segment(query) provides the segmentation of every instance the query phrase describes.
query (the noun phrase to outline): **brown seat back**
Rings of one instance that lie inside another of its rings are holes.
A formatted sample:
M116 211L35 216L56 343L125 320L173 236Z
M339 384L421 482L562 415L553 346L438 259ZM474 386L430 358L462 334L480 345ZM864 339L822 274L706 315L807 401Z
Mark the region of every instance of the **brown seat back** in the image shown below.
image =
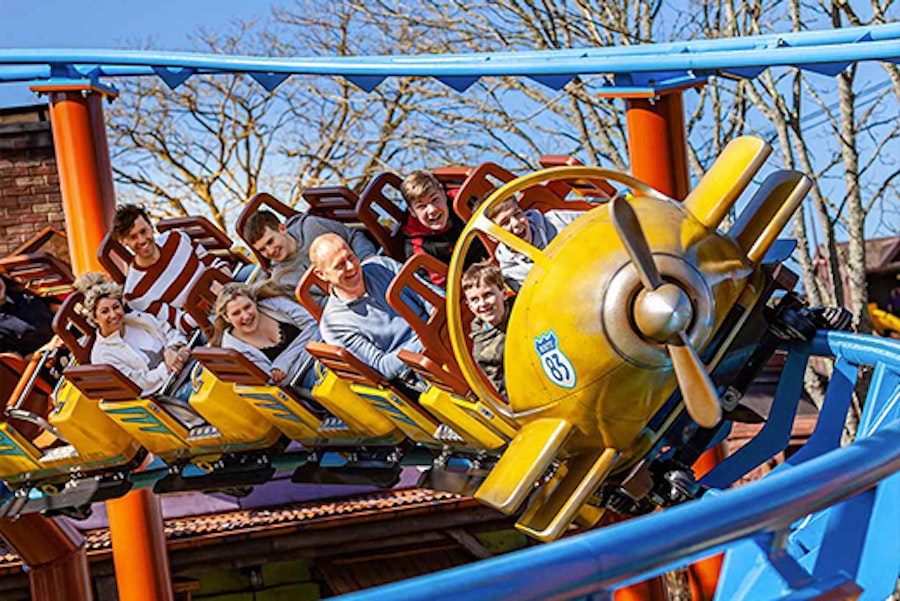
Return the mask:
M17 390L23 390L23 381L29 374L29 364L18 355L3 352L0 356L0 406L4 410L12 405L17 399L12 396L18 396ZM37 415L46 418L52 406L49 398L53 388L46 381L38 377L34 386L19 408L20 409ZM42 431L41 427L29 422L7 417L4 411L0 411L0 422L8 422L21 434L30 441L37 437Z
M467 396L471 390L465 380L460 377L454 375L424 354L413 353L404 349L398 353L398 357L419 375L439 388L461 396Z
M605 180L573 180L571 181L556 181L546 184L560 197L564 198L571 192L583 197L594 198L595 202L608 200L616 193L616 189ZM584 164L576 158L569 155L545 155L538 159L543 168L548 168L566 166L579 166Z
M232 269L236 270L248 263L247 259L240 253L232 251L233 243L229 236L206 218L202 216L169 217L158 222L156 228L159 233L174 229L185 233L196 243L202 245L206 250L228 262Z
M317 341L310 341L306 346L309 353L342 379L370 386L390 386L386 379L379 373L373 370L350 352L346 348Z
M233 280L218 269L207 269L200 276L188 292L184 306L185 311L194 319L206 337L210 339L213 334L213 323L209 319L216 301L217 294L213 292L214 282L223 285Z
M246 204L243 210L237 219L235 227L238 235L247 245L256 258L257 261L267 272L270 268L270 263L266 258L260 255L244 237L244 229L247 221L252 214L264 209L268 209L279 215L286 219L300 213L297 210L284 204L273 196L267 193L262 192L253 196Z
M393 199L402 199L400 188L402 180L397 174L389 172L383 172L373 178L360 196L356 208L357 216L389 257L402 261L404 256L403 237L401 230L407 219L406 211Z
M0 353L0 370L8 376L13 377L16 381L25 371L28 366L28 362L20 356L14 353ZM35 389L40 391L45 394L51 394L53 389L51 385L41 377L38 377L35 382ZM9 399L9 395L4 396L0 394L0 402L4 402Z
M454 201L453 207L458 216L466 222L470 219L476 207L492 192L502 185L511 181L517 177L513 173L492 162L485 162L475 167L460 187Z
M415 274L423 269L447 277L448 267L436 258L426 254L418 254L408 259L389 287L386 296L388 303L407 321L418 336L424 348L424 355L445 369L451 376L464 381L455 359L449 339L445 299ZM433 306L433 310L425 321L403 301L402 295L407 289ZM466 327L471 321L471 313L466 309L462 312L467 318Z
M328 283L315 274L314 268L310 266L301 278L295 290L295 296L298 302L306 308L318 322L320 321L323 309L316 300L310 291L314 288L318 289L322 295L327 296L329 288Z
M125 274L128 267L131 263L133 259L133 253L114 237L111 229L104 237L100 245L97 256L99 262L110 276L113 280L121 284L125 283Z
M413 256L407 260L386 291L386 299L392 308L405 319L416 333L425 348L433 358L443 363L452 358L452 352L448 357L443 346L441 328L446 328L445 309L445 299L415 274L421 270L427 270L446 278L448 271L447 265L430 255L422 253ZM404 302L402 295L408 290L431 304L433 308L427 320L423 320L417 313Z
M308 213L313 215L330 219L348 224L359 223L356 211L356 207L359 199L356 193L348 188L340 186L306 188L301 194L309 205Z
M45 252L12 255L0 259L0 272L16 281L35 294L42 296L55 295L64 295L71 291L74 277L69 266L53 255Z
M468 166L445 166L435 168L432 173L436 179L440 182L448 196L451 200L455 199L459 189L472 172L472 168Z
M91 351L96 335L94 327L88 322L87 318L77 310L83 301L85 295L76 291L67 297L55 314L52 324L53 329L79 363L84 364L89 364Z
M192 356L219 379L225 382L257 386L266 385L268 381L268 376L248 358L236 350L210 347L199 347L192 350Z
M130 400L141 397L142 392L139 386L126 377L114 367L109 365L79 365L68 367L63 373L64 377L90 399L111 401L118 400Z
M476 207L491 193L502 185L511 181L518 176L494 163L487 162L476 167L462 186L454 202L454 209L461 218L468 221L471 217ZM575 210L586 211L595 206L588 202L576 200L569 201L565 200L565 193L561 195L553 186L535 185L519 193L518 202L523 210L535 209L543 213L552 210ZM574 185L566 183L566 192Z

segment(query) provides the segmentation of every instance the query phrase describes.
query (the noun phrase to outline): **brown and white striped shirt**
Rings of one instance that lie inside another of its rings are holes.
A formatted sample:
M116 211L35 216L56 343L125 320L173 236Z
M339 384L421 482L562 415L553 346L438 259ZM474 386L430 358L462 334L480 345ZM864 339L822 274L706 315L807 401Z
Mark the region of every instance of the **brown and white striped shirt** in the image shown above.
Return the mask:
M212 255L201 245L194 243L186 233L170 230L156 238L161 252L160 258L152 265L145 269L140 268L132 261L127 272L124 287L124 299L130 308L148 313L169 324L186 334L197 328L197 323L184 309L184 304L191 286L207 268L220 268L226 265L223 261Z

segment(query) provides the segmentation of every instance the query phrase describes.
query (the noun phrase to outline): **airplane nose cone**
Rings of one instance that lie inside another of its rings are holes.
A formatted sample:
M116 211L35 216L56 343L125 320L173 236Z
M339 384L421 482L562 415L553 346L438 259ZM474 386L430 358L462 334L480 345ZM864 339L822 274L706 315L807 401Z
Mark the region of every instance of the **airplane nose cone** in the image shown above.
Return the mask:
M635 301L634 310L635 323L641 334L647 338L662 343L668 341L677 334L685 331L690 324L693 316L692 304L686 292L680 287L667 281L654 290L642 290Z

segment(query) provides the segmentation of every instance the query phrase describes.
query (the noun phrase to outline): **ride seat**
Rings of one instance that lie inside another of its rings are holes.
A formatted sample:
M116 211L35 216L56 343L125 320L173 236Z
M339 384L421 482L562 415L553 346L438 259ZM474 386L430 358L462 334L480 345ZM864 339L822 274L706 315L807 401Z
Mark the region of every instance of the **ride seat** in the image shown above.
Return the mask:
M277 386L270 384L268 375L243 354L235 350L213 347L199 347L192 350L192 356L217 378L223 382L241 386L261 388L274 388L283 393L301 408L298 418L306 427L300 434L294 433L300 439L314 437L320 425L320 420L328 416L324 409L313 399L289 386ZM287 409L295 414L296 410Z
M70 366L63 371L63 376L87 397L94 400L117 401L130 401L144 397L140 387L111 365L91 365L91 352L96 336L96 331L78 309L85 296L80 292L76 291L67 298L55 315L52 328L69 350L79 365Z
M254 386L268 386L268 376L248 358L236 350L213 347L200 347L192 350L192 356L198 360L201 364L221 380L235 384Z
M125 376L115 367L108 365L78 365L68 367L63 374L66 378L87 397L94 400L116 401L121 400L133 400L142 396L141 388Z
M396 173L384 172L375 176L366 187L360 196L355 209L357 216L388 256L401 262L404 257L404 241L401 229L407 218L407 214L400 190L402 180Z
M97 258L99 262L112 279L119 284L124 284L126 271L133 258L133 254L113 236L111 229L104 237L98 250Z
M43 252L36 253L11 255L0 259L0 272L18 282L34 294L41 296L55 296L60 297L71 292L74 277L69 266L53 255Z
M295 291L295 297L298 302L307 309L318 323L321 319L323 308L319 303L317 298L327 298L329 289L329 285L315 273L314 268L310 266L299 281ZM318 291L318 297L313 294L314 290Z
M426 356L404 350L397 355L405 361L401 355L411 359L407 363L415 370L449 391L464 395L470 391L457 367L449 347L444 299L414 275L417 270L423 268L431 269L446 277L447 266L430 255L420 254L410 258L389 287L386 296L388 302L411 326L430 353ZM328 284L316 275L313 268L309 268L299 282L295 292L296 298L313 316L317 321L321 320L323 309L316 301L312 293L313 289L318 289L323 295L328 288ZM435 307L428 321L423 320L402 301L401 295L407 287ZM370 382L374 379L353 377L349 380ZM450 370L443 368L445 364L453 365ZM375 372L366 366L367 371Z
M161 233L174 229L185 233L196 243L202 245L206 250L227 262L233 273L237 273L242 268L250 262L244 254L233 249L234 244L229 236L206 218L202 216L169 217L158 222L156 228Z
M18 355L11 353L1 353L0 358L0 393L2 397L3 411L0 411L0 422L9 422L19 433L38 447L43 448L50 445L53 441L42 436L43 428L29 421L8 417L5 411L20 395L19 391L23 389L26 380L30 374L28 362ZM53 388L43 379L38 376L32 389L25 400L20 404L19 409L42 418L46 419L51 408L50 397Z
M468 221L471 217L475 208L491 193L503 185L517 178L515 174L492 162L487 162L479 165L474 169L460 188L453 205L454 210L463 220ZM574 210L587 211L595 206L588 202L575 200L569 201L555 190L545 185L536 185L521 192L517 198L519 203L523 210L535 209L544 212L551 210Z
M81 364L86 364L90 363L91 352L96 335L96 331L79 309L84 299L83 293L76 291L69 295L54 315L52 326L54 332L66 346L76 361Z
M441 423L419 405L417 401L410 398L379 373L369 367L344 347L314 341L307 343L306 348L319 362L341 379L351 383L351 388L359 395L369 399L375 405L383 409L388 417L395 421L397 427L413 440L426 443L436 443L435 435Z
M468 166L445 166L433 169L432 174L442 185L448 197L452 201L458 193L460 187L472 172L472 168Z
M312 341L307 344L307 350L324 365L341 377L346 380L372 387L382 387L395 389L383 375L375 371L355 356L346 348L317 341ZM396 390L397 394L403 396L401 391Z
M615 195L616 189L605 180L555 180L546 185L560 197L565 198L571 192L583 197L595 199L595 202L608 200ZM538 160L543 168L549 168L567 166L580 166L584 164L572 155L544 155Z
M357 227L361 225L357 215L356 208L359 197L353 190L343 186L324 186L305 189L300 196L309 204L308 214L330 219L344 223L348 225Z
M233 281L231 277L216 269L207 269L200 276L188 292L185 300L184 309L197 323L207 340L212 339L214 326L210 318L213 309L218 295L213 290L215 284L224 285Z
M386 295L388 302L410 325L417 334L423 346L423 353L413 353L403 349L397 356L439 391L429 389L420 398L420 404L435 414L464 438L467 444L492 449L502 447L515 434L515 425L476 399L458 366L450 342L445 298L415 275L424 268L446 278L448 267L431 255L421 254L409 258L389 287ZM427 319L423 319L407 305L402 297L407 290L427 301L433 308ZM473 315L464 305L462 313L465 327L470 325ZM492 386L488 380L482 375L485 385Z
M410 359L409 366L442 388L463 396L467 395L470 391L457 364L450 345L447 326L445 298L416 275L421 270L427 270L446 278L448 271L447 265L430 255L418 254L407 260L387 290L386 299L393 309L410 324L424 347L423 360L416 358L415 354L404 350L402 360ZM403 295L408 290L433 306L427 319L423 319L404 302ZM469 312L469 323L472 316Z

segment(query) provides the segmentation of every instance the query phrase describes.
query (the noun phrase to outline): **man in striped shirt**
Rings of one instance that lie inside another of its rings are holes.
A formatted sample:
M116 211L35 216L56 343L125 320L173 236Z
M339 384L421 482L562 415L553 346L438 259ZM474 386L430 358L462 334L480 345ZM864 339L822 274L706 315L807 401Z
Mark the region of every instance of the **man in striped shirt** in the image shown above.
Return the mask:
M187 335L197 328L197 323L184 309L184 304L191 286L207 268L221 269L227 272L226 264L190 239L185 233L170 229L156 238L153 225L146 210L141 206L126 204L117 208L113 226L113 235L134 254L126 275L123 298L130 308L149 313L166 322Z

